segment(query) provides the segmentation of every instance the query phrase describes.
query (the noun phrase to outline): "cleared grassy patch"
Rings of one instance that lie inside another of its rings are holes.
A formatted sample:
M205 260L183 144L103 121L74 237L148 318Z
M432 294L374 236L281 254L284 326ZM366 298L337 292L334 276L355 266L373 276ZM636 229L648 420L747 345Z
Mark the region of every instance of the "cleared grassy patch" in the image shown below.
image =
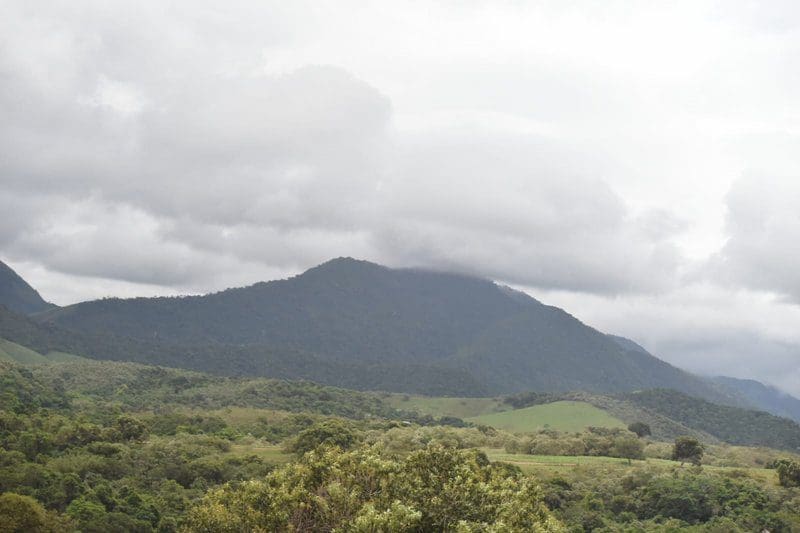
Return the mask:
M270 445L258 442L254 443L242 444L233 444L228 454L234 456L243 456L256 455L267 463L280 464L286 463L293 459L293 455L284 453L281 446Z
M627 459L595 456L562 456L513 454L507 453L502 449L484 448L483 450L491 461L505 462L517 466L527 473L534 474L544 479L575 471L584 471L586 475L602 475L602 472L640 467L644 465L667 470L693 468L688 463L681 466L680 462L665 459L649 458L642 460L634 460L629 464ZM702 470L719 475L737 478L746 477L770 485L777 486L778 480L776 471L771 469L748 467L716 466L704 465Z
M481 415L510 410L510 406L495 398L434 397L399 395L393 395L386 399L394 408L410 411L415 411L423 415L427 414L436 417L451 416L464 419Z
M89 360L84 357L69 353L56 351L46 353L46 357L49 362L81 362Z
M22 364L45 364L50 362L49 359L35 351L5 339L0 338L0 360L10 361Z
M627 426L623 422L604 411L586 402L568 401L560 401L547 404L531 406L526 408L466 418L469 422L491 426L495 428L513 432L530 432L542 429L554 429L560 431L575 432L580 431L590 426L612 428L623 428Z

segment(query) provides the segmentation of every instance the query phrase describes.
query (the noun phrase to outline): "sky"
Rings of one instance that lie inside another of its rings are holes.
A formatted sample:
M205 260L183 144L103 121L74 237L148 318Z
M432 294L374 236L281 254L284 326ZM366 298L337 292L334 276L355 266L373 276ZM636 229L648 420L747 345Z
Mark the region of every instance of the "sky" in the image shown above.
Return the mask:
M661 358L694 372L760 379L800 396L800 25L800 4L790 1L583 2L561 1L356 2L346 1L111 2L4 0L0 9L0 256L51 301L61 305L102 297L202 293L293 275L333 257L351 256L395 267L415 266L479 275L519 288L601 330L630 337Z

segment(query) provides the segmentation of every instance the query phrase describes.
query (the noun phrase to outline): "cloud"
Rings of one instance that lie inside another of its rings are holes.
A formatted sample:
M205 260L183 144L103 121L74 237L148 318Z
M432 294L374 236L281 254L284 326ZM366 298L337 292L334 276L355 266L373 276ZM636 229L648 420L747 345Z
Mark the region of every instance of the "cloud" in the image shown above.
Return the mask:
M38 261L52 270L81 276L196 290L217 277L211 273L258 263L266 268L302 269L336 255L356 255L391 264L454 269L532 285L614 293L660 290L669 285L679 257L666 232L653 237L653 214L634 215L602 176L622 169L600 154L574 147L551 132L521 128L492 116L465 114L466 127L454 128L452 121L418 131L396 127L390 100L373 86L339 67L312 65L279 72L225 64L215 42L200 42L209 20L167 16L156 10L137 15L143 25L166 30L165 36L106 20L91 9L64 17L22 18L22 30L10 31L2 65L10 82L2 95L6 108L22 100L24 112L13 112L0 133L3 152L11 154L0 169L7 191L19 197L46 193L21 216L37 223L9 231L5 241L7 255ZM48 44L26 59L27 48L39 39ZM145 60L135 50L155 55Z
M711 261L709 267L711 274L732 285L771 292L800 304L800 257L797 253L797 244L800 240L800 175L795 178L778 178L771 176L752 175L738 180L731 189L727 197L728 212L726 226L729 237L724 247Z
M789 4L767 10L745 3L679 2L664 6L624 2L600 9L593 4L435 3L420 5L322 4L315 2L140 2L134 5L30 1L6 2L0 26L0 254L58 304L114 293L122 295L203 292L293 274L335 256L349 255L397 266L418 266L471 273L526 287L609 331L630 335L673 362L701 371L749 373L784 384L794 373L797 338L774 326L795 315L800 291L795 243L800 239L797 146L799 126L797 10Z
M544 291L530 288L526 289L544 301L567 309L580 319L603 331L630 337L655 355L677 366L703 375L721 375L762 380L800 397L800 330L796 329L800 318L800 306L778 299L773 295L754 290L732 289L709 280L685 282L670 292L658 295L640 294L620 298L563 291Z

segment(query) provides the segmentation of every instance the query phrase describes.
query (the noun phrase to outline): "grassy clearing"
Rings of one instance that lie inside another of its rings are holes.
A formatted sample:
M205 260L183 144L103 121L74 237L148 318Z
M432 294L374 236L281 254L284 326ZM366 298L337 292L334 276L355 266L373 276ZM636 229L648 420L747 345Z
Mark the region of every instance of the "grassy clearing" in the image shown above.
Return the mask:
M46 357L30 349L5 339L0 338L0 360L15 362L22 364L43 364L51 362Z
M78 362L87 361L88 359L84 357L69 353L63 352L54 351L46 354L45 358L47 358L49 362Z
M499 461L515 465L521 468L524 472L536 475L546 479L578 470L592 472L596 475L601 475L603 470L614 469L627 469L645 466L668 470L677 469L691 469L691 465L686 464L682 466L680 462L665 459L649 458L642 460L634 460L630 465L626 459L618 458L590 456L561 456L510 454L501 449L484 448L483 450L491 461ZM737 467L704 465L703 470L720 475L734 477L747 477L769 485L777 486L778 482L776 470L750 467Z
M448 416L457 417L461 419L510 410L510 406L495 398L474 398L414 396L395 394L386 399L394 408L410 411L415 411L423 415L427 414L435 417Z
M590 426L613 428L623 428L627 426L623 422L604 411L586 402L568 401L560 401L547 404L537 405L521 409L466 418L470 422L491 426L500 429L513 432L530 432L542 429L554 429L560 431L575 432L580 431Z
M293 459L293 455L284 453L281 446L272 445L259 441L248 443L237 443L232 445L230 450L227 454L233 456L245 456L256 455L267 463L280 464L286 463Z
M15 362L21 364L47 364L55 362L62 362L85 361L85 358L75 355L62 352L51 352L46 355L43 355L33 350L0 337L0 360L4 361Z

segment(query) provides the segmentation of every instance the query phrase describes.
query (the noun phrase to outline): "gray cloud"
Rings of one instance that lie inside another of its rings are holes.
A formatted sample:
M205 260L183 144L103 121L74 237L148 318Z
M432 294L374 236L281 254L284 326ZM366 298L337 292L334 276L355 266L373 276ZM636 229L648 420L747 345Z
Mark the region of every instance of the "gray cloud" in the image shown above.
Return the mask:
M189 39L199 49L188 55L169 31L165 36L73 15L65 19L22 19L29 23L10 35L3 62L8 80L2 100L11 113L0 134L6 158L0 171L9 193L25 197L46 190L49 196L21 215L38 223L7 233L7 255L36 260L51 269L70 274L193 289L201 287L221 268L235 269L237 261L281 268L303 268L336 255L356 255L391 263L468 271L526 284L615 293L658 289L669 285L678 255L665 236L653 239L642 218L633 215L600 175L618 170L604 158L546 135L520 132L486 136L476 125L457 131L446 128L431 135L393 129L389 98L339 67L308 66L277 75L251 69L226 71L215 59L213 45ZM27 59L25 46L54 32L53 44ZM42 72L51 67L59 79L54 87ZM155 16L154 28L167 24Z
M800 238L797 144L798 18L793 5L767 10L744 3L619 4L612 7L478 3L464 4L323 6L301 2L138 3L134 6L33 1L6 2L0 29L0 253L58 304L96 296L201 292L292 274L337 255L350 255L398 266L421 266L472 273L530 288L605 330L630 335L673 362L701 371L755 375L791 388L788 376L796 376L799 339L784 322L798 310L800 283L796 243ZM760 168L768 179L747 174L749 168Z
M724 247L712 260L709 268L712 274L735 286L740 285L754 289L772 292L800 303L800 256L797 252L800 241L800 178L781 178L754 175L737 181L727 196L728 211L726 224L729 237Z

